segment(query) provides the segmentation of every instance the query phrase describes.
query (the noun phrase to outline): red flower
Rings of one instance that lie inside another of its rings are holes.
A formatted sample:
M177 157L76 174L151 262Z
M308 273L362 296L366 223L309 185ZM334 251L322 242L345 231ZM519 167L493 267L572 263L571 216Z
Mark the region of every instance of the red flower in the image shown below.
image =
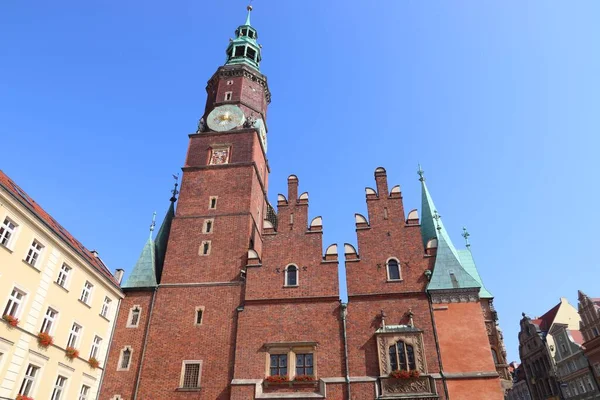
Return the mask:
M289 380L288 376L275 375L273 376L268 376L265 380L265 381L275 383L286 382L290 381Z
M414 370L410 371L410 377L413 378L418 378L420 376L420 372L417 370Z
M39 345L45 348L46 348L53 344L53 337L47 333L45 332L40 332L37 336Z
M395 370L390 373L390 377L392 377L398 379L407 379L411 378L411 372L404 370Z
M293 379L296 381L304 382L308 382L315 381L316 380L315 376L311 375L298 375Z
M65 351L66 355L66 357L72 360L75 358L77 358L79 355L79 351L73 347L67 347Z
M16 400L34 400L33 398L23 395L19 394L19 396L18 394Z
M95 369L99 367L100 363L95 357L90 357L88 361L89 364L91 368Z
M8 314L4 314L2 318L4 320L12 326L12 327L16 327L19 323L19 319L16 318Z

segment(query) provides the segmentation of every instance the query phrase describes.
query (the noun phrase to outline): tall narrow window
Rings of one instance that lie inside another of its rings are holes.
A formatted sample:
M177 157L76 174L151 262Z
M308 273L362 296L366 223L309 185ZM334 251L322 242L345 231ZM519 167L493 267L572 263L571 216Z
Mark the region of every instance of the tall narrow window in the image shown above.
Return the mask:
M208 219L204 221L203 232L203 233L207 234L212 232L213 224L214 220L212 219Z
M201 325L202 323L203 315L203 311L204 311L203 307L198 307L197 309L196 307L195 324L197 325Z
M56 283L65 289L68 282L68 278L72 269L72 268L67 265L67 264L63 263L59 272L59 274Z
M49 334L51 331L52 326L53 326L57 316L58 312L52 308L48 307L48 308L41 326L40 332L44 332Z
M127 327L138 327L139 325L141 312L141 308L140 307L136 305L131 309L130 310Z
M109 314L110 310L111 299L109 297L105 297L102 307L100 315L103 317L107 318Z
M73 348L77 346L79 336L81 332L82 327L74 322L68 339L67 346L68 347L73 347Z
M64 391L67 379L67 378L64 377L59 375L57 378L52 395L51 400L60 400Z
M226 91L224 100L227 101L231 100L232 98L232 92L227 92Z
M288 265L285 270L285 286L298 286L298 270L297 266L293 265Z
M309 353L302 354L296 354L296 375L313 375L313 354Z
M270 357L270 376L287 376L287 354L271 354Z
M389 347L390 366L392 370L416 370L417 368L414 353L414 349L412 345L406 344L402 341L398 341L396 344Z
M18 317L23 300L24 300L25 294L16 288L13 289L3 313L3 315L9 315L13 317Z
M25 260L27 263L35 267L37 263L43 248L43 247L37 240L33 240Z
M217 197L215 196L211 196L209 200L209 209L216 209L217 205Z
M89 400L89 394L91 389L89 386L83 385L82 385L78 400Z
M199 388L200 386L201 365L201 361L184 361L182 368L182 374L181 378L180 387L190 389Z
M90 353L90 358L92 357L97 359L98 357L100 347L102 340L99 336L94 336L94 337Z
M201 244L199 253L201 254L199 255L208 255L210 254L211 246L211 241L203 241Z
M119 364L119 370L128 370L130 365L131 357L132 352L130 347L125 347L121 352L121 356Z
M8 218L5 218L2 225L0 227L0 245L7 247L9 247L11 240L14 235L16 228L16 224Z
M401 280L400 268L399 265L398 260L394 259L389 259L387 263L388 280Z
M36 365L29 364L27 368L20 388L18 393L25 396L29 396L33 391L33 387L35 384L37 376L39 369Z
M83 288L80 299L83 303L88 304L89 304L93 287L93 285L88 281L86 281Z

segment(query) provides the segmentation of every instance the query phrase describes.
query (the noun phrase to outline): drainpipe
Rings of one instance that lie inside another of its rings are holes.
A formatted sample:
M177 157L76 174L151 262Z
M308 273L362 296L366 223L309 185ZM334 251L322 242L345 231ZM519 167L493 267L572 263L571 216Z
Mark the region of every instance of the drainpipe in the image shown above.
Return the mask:
M140 358L140 362L137 375L133 397L133 400L137 399L138 392L140 380L141 380L141 376L146 349L147 342L149 329L153 311L157 291L159 287L155 287L152 295L152 299L149 312L148 319L145 330L142 351Z
M439 342L434 316L432 301L430 294L428 292L428 300L432 324L435 343L436 345L436 349L440 370L440 372L444 389L445 396L447 400L450 400L449 396L448 389L445 376L444 377L443 367L440 348L439 346Z
M340 310L343 326L344 353L345 369L346 374L345 378L347 386L347 399L350 400L351 398L351 388L349 370L348 354L347 337L346 319L347 313L347 303L341 303Z
M105 364L103 369L101 375L96 396L96 400L100 399L99 398L105 373L107 367L106 362L108 359L113 342L112 341L117 324L122 299L118 299L117 310L114 319L114 321L109 340L109 344L107 350L105 360Z

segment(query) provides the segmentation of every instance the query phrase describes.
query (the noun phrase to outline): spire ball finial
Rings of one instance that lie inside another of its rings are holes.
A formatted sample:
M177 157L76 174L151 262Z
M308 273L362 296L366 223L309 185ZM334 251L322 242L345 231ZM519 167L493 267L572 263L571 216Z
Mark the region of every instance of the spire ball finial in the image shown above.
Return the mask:
M253 9L252 5L248 5L247 8L248 11L252 11Z

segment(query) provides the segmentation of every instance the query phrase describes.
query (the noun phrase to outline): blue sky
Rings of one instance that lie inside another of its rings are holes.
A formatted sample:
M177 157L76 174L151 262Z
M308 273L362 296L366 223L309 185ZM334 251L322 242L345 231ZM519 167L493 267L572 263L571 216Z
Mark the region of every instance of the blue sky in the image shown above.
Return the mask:
M441 2L382 0L372 3L339 1L256 1L252 20L263 46L262 72L268 76L273 98L269 113L270 200L275 203L277 193L286 193L286 176L297 173L301 190L310 192L310 214L324 216L324 244L355 242L353 213L366 213L364 186L374 186L373 170L380 165L387 169L390 186L401 183L406 209L420 208L420 193L416 163L422 163L430 190L455 244L462 244L461 229L466 225L471 233L472 249L485 284L495 297L510 360L518 359L517 329L522 311L539 316L565 296L575 305L578 288L599 297L595 245L600 218L596 210L600 80L598 2L503 1L499 2L463 1ZM0 7L0 118L1 168L88 247L97 249L110 268L132 268L146 239L152 211L166 212L173 175L183 164L188 138L204 108L206 81L224 60L224 51L235 28L244 21L246 3L238 0L159 2L155 0L38 2L4 1Z

